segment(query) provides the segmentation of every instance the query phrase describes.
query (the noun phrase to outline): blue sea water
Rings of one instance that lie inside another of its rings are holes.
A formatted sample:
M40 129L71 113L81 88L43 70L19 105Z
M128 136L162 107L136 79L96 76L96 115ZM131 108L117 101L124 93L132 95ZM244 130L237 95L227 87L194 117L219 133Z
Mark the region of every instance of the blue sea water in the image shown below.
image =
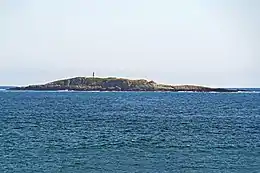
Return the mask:
M218 173L227 172L256 173L260 172L260 93L181 93L159 92L21 92L1 91L0 96L0 172L24 172L62 172L66 173L87 172L138 172L142 173L185 172L214 172Z

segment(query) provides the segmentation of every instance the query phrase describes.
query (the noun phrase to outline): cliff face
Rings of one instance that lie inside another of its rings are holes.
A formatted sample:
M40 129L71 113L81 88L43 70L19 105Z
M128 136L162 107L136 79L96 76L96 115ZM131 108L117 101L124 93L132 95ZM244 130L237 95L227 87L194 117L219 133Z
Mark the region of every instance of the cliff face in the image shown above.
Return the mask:
M33 85L25 87L21 87L11 88L13 90L64 90L87 91L185 91L208 92L234 92L234 90L230 90L218 88L211 88L199 86L187 85L178 85L180 86L168 85L158 84L153 81L148 81L143 79L137 80L132 80L120 78L93 78L79 77L74 78L56 81L42 85Z

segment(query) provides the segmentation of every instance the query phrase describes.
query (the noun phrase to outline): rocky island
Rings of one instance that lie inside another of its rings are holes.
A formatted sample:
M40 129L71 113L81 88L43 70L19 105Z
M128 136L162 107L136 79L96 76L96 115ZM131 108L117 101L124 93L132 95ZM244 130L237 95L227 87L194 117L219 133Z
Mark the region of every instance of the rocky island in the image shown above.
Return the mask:
M171 85L159 84L153 81L143 80L145 79L134 80L119 78L110 77L106 78L82 77L76 77L74 78L60 80L45 84L41 85L32 85L24 87L18 87L10 88L10 90L24 90L47 91L55 91L59 90L78 91L162 91L177 92L181 91L202 92L236 92L239 90L233 90L222 88L213 88L201 86L189 85Z

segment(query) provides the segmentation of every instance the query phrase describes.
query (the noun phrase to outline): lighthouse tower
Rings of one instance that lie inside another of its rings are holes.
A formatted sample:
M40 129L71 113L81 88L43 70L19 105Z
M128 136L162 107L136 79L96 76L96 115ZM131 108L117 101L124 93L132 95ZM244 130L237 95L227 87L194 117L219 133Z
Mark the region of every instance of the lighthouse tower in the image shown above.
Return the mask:
M94 71L92 75L93 79L93 85L95 82L95 73Z

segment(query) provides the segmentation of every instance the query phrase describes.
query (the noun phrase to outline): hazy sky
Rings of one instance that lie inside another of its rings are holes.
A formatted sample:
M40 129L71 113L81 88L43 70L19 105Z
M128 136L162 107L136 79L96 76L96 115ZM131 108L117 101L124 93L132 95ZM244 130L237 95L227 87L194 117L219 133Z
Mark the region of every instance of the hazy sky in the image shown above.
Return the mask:
M260 87L260 0L0 0L0 85L22 85L48 82L57 79L78 76L90 76L94 70L97 75L102 77L109 76L152 79L158 82L173 84L195 84L225 87Z

